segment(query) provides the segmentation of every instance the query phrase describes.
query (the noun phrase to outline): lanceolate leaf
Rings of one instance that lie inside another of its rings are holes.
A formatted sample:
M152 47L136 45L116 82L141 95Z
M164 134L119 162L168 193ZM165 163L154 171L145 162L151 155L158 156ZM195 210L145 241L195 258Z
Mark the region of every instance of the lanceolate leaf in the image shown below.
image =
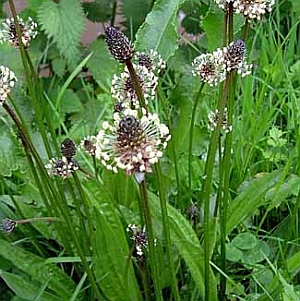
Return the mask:
M71 279L66 275L57 267L54 265L46 265L43 259L35 255L9 243L6 240L0 239L0 255L9 260L18 268L22 270L29 275L36 281L43 283L49 281L48 287L54 291L64 300L68 300L72 294L75 289L75 285Z
M98 206L98 210L94 212L94 220L96 225L96 229L92 238L94 254L93 255L93 259L95 266L95 275L98 280L102 290L109 300L114 301L136 301L141 299L139 291L137 289L137 284L133 270L130 264L127 270L126 263L129 251L123 227L115 209L109 204L105 204Z
M227 232L228 234L237 226L243 221L247 219L248 217L253 215L256 210L261 206L265 204L265 197L267 193L275 186L280 176L281 172L275 171L269 174L260 175L249 183L247 187L229 204L229 211L227 227Z
M0 275L7 285L15 294L23 299L28 300L34 300L38 293L38 286L37 286L30 281L26 281L25 277L23 277L13 274L0 270ZM43 292L41 296L40 296L38 300L41 301L61 301L61 298L56 296L53 294L47 292Z
M177 19L177 12L180 4L184 3L186 0L157 0L154 5L152 11L148 14L144 23L137 33L136 38L136 42L135 44L137 49L145 51L152 49L156 49L162 56L166 60L173 55L178 46Z
M187 265L195 283L200 292L201 295L204 299L205 292L204 269L204 253L199 241L194 231L188 222L176 209L169 205L168 206L168 211L170 227L171 240L177 248L179 253L185 261ZM161 211L158 199L155 195L151 195L151 211L154 217L155 223L161 223L162 218L161 215ZM210 300L217 300L216 291L217 293L216 281L212 271L211 270L210 279Z

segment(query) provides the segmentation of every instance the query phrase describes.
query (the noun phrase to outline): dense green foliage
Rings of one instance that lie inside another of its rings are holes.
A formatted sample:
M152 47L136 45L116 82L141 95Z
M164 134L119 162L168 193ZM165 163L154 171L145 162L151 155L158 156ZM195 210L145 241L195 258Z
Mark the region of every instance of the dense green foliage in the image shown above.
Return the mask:
M25 146L19 127L10 117L4 107L0 109L0 220L6 218L17 220L46 217L54 218L52 224L41 221L21 224L10 234L0 233L0 301L25 301L109 300L114 301L169 300L221 300L296 301L300 299L300 246L299 242L300 184L300 3L294 0L276 0L272 12L246 26L244 17L234 14L233 34L235 40L245 37L245 27L249 26L246 40L247 60L254 65L251 74L245 77L235 76L229 97L232 101L233 130L229 135L224 132L217 138L208 128L208 113L219 108L218 98L225 92L218 86L201 85L199 78L192 75L192 61L197 56L223 46L224 13L214 1L204 0L127 0L116 2L112 0L96 0L87 4L76 0L28 0L28 5L20 14L24 19L30 16L38 23L38 36L27 49L16 49L6 44L0 44L0 64L9 67L19 79L7 102L18 117L30 143ZM125 67L111 57L106 45L102 27L116 25L134 42L136 51L158 50L168 67L160 75L155 101L149 106L169 128L172 137L158 165L146 174L149 205L156 244L154 254L148 249L144 262L139 262L132 256L134 247L126 228L129 223L143 227L143 195L136 180L122 172L114 174L82 150L78 150L75 157L80 167L71 178L49 177L44 167L52 157L60 157L60 144L67 138L72 138L78 146L84 137L97 134L103 121L112 119L115 101L111 94L111 84L114 74L119 74ZM98 23L101 33L90 45L81 44L87 20ZM212 177L208 195L205 187L207 171L211 167ZM208 162L214 144L217 148L210 167ZM194 107L195 115L191 145L191 121ZM198 107L193 104L200 94ZM5 18L6 13L1 11L0 17Z

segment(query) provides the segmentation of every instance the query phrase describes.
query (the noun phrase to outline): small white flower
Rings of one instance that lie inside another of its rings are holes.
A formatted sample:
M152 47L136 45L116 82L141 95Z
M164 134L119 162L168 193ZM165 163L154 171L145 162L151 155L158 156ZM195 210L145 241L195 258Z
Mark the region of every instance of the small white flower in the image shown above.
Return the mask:
M147 68L149 72L153 72L156 74L160 73L160 71L166 68L166 63L162 58L160 54L155 50L151 49L149 53L141 52L137 52L134 58L138 65L143 66Z
M215 86L219 83L225 80L226 72L224 68L222 63L223 59L223 54L219 49L214 52L206 54L202 54L194 59L192 66L193 67L192 74L195 76L199 76L201 81L207 83L211 86Z
M225 11L229 9L229 4L232 3L232 5L234 12L238 14L242 14L245 17L250 21L254 19L260 20L262 15L263 15L271 11L275 3L275 0L215 0L215 1L221 9L225 10Z
M243 77L248 75L251 73L252 65L252 64L249 65L246 61L246 49L245 44L242 40L238 40L232 42L226 47L223 48L223 65L227 72L230 72L234 70Z
M6 99L12 88L17 80L16 76L15 75L9 68L2 66L0 66L0 104L1 106Z
M114 75L111 86L111 91L112 97L122 104L121 108L127 108L133 106L136 108L139 108L139 101L134 87L129 73L127 69L118 76ZM145 66L134 65L138 80L140 84L145 100L146 105L152 100L154 100L155 96L158 79L153 72L148 70Z
M0 43L8 42L11 45L15 47L19 47L20 46L14 21L14 18L10 18L12 19L7 19L3 22L2 22L0 30ZM21 37L24 47L28 47L30 45L30 41L36 37L37 33L36 29L37 27L37 23L35 23L30 16L26 22L20 17L18 15L17 18L20 27L21 33Z
M45 167L49 175L54 176L56 175L61 177L61 178L65 179L71 176L74 171L78 170L78 166L77 162L73 159L69 160L65 157L60 158L54 158L50 159L49 163L45 165Z
M216 129L219 119L219 113L218 108L215 112L211 111L208 115L208 119L209 123L208 124L208 128L212 131L214 131ZM228 117L227 108L224 109L224 114L223 119L221 122L221 129L228 133L232 131L232 127L231 125L229 126L227 121Z
M80 148L86 149L85 150L89 155L94 156L95 156L96 146L95 146L97 138L95 137L97 136L87 136L82 140L80 144Z

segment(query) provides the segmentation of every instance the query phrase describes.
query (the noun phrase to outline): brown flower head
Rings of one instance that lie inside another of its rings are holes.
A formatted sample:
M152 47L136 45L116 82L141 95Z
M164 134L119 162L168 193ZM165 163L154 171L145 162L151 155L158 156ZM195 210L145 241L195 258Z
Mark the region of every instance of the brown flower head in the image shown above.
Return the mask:
M72 161L73 158L76 153L76 146L74 142L69 138L67 138L62 142L61 147L61 154L65 157L67 158L68 162Z
M126 62L131 60L133 56L134 52L134 47L127 37L121 32L115 28L110 26L105 29L106 42L108 46L110 52L113 57L117 60L122 63L126 63Z
M142 109L144 115L140 119L136 110L126 109L121 113L114 113L114 124L110 126L108 122L102 123L102 128L97 135L96 150L96 157L101 160L102 164L108 169L117 172L119 168L124 170L127 175L149 172L152 171L151 165L157 163L159 159L163 155L162 150L167 147L167 142L170 138L168 127L160 122L157 114L153 114L147 113Z

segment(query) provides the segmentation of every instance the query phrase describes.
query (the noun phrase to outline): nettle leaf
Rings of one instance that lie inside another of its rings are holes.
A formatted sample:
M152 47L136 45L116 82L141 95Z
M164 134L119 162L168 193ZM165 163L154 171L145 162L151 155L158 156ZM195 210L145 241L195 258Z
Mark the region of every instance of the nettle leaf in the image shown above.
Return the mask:
M27 4L28 2L27 8L35 12L37 12L38 8L40 7L42 3L48 1L46 0L26 0Z
M178 46L177 19L177 13L179 6L185 2L185 0L157 0L154 5L152 11L148 14L144 23L137 32L135 45L138 50L146 51L151 49L155 49L160 53L164 60L168 60L174 53Z
M66 60L62 58L59 58L52 60L52 68L54 72L58 77L62 78L65 73L66 69Z
M208 42L208 48L211 52L212 51L221 46L223 42L221 36L222 38L223 23L223 19L224 13L220 11L218 12L210 12L204 17L202 22L202 26L205 31Z
M79 112L83 109L82 108L81 102L77 94L72 90L71 89L67 89L65 92L61 102L61 112L64 113L72 113Z
M9 133L5 127L1 127L2 133L0 136L0 146L1 144L0 154L1 174L8 177L12 176L13 172L18 170L24 173L27 169L27 167L25 159L21 149L21 146L14 136Z
M85 19L82 7L79 1L69 0L62 0L58 3L50 2L46 2L42 4L38 12L38 19L41 26L49 38L53 38L61 54L66 58L69 65L70 65L73 69L80 56L80 52L79 48L81 35L83 32L85 23Z

